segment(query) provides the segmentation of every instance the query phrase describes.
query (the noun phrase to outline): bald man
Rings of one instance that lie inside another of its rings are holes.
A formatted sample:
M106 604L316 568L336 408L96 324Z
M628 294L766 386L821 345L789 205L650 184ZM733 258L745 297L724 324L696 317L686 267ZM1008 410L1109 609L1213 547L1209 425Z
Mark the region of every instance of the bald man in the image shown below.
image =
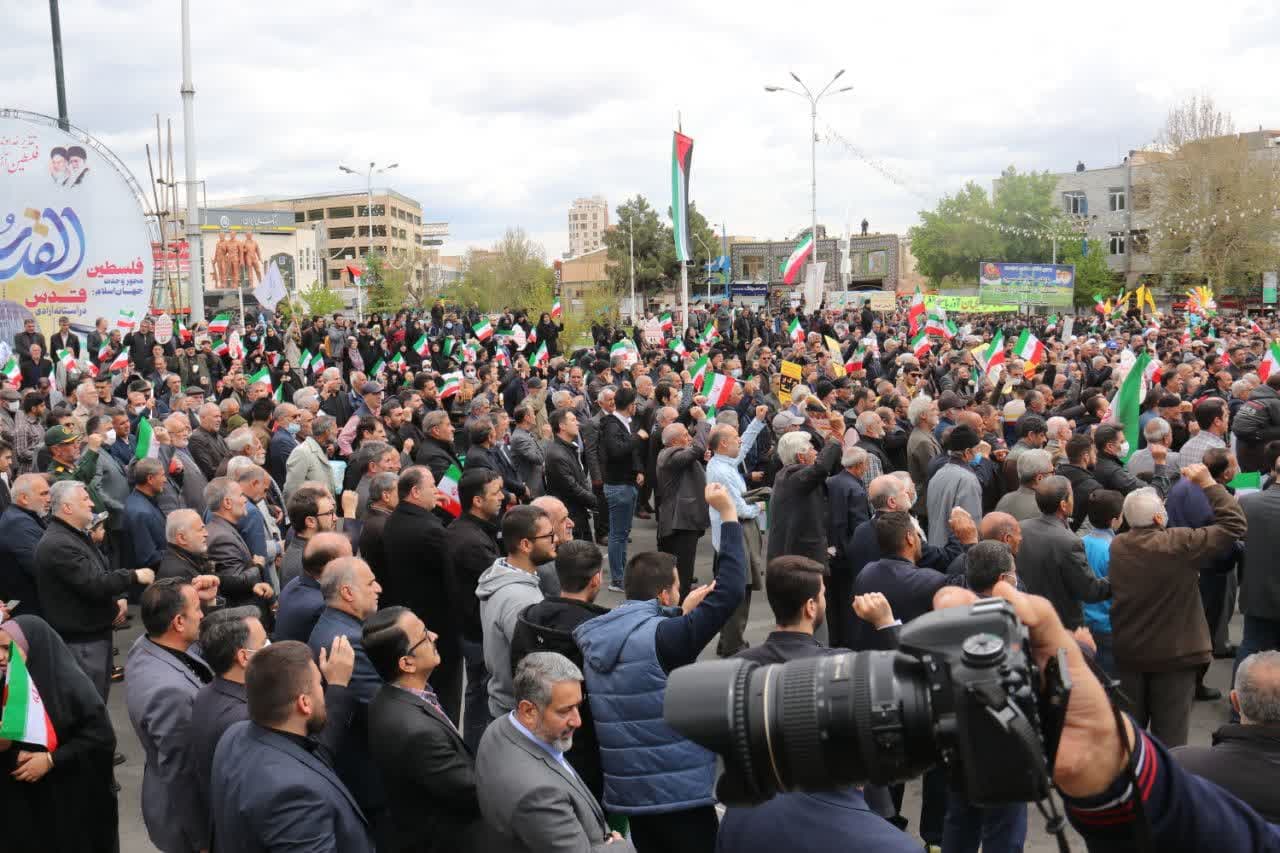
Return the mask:
M311 536L303 550L301 574L291 579L282 589L273 635L273 641L294 640L306 642L325 604L320 585L320 578L326 565L339 558L354 556L350 540L346 535L335 532L318 532Z
M547 495L535 499L530 503L546 512L552 523L552 530L555 535L555 544L559 546L573 539L574 523L565 505L560 499ZM545 598L561 596L561 588L555 566L555 561L553 560L537 567L539 586Z
M994 511L982 517L978 531L981 541L1000 541L1008 547L1011 554L1016 558L1022 541L1022 532L1020 522L1011 514L999 511ZM950 576L964 576L967 572L967 551L954 558L946 572Z

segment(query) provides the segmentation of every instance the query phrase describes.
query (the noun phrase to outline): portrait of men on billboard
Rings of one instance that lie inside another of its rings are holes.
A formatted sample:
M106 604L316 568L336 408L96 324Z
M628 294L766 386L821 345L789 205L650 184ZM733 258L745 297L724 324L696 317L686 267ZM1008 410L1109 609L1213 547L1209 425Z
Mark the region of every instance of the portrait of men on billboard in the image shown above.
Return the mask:
M49 170L50 176L54 183L58 185L65 185L68 176L67 165L67 148L60 146L55 146L50 152Z
M88 174L89 168L86 163L87 157L86 151L82 146L74 145L68 147L66 151L67 161L67 178L64 184L72 187L81 185Z

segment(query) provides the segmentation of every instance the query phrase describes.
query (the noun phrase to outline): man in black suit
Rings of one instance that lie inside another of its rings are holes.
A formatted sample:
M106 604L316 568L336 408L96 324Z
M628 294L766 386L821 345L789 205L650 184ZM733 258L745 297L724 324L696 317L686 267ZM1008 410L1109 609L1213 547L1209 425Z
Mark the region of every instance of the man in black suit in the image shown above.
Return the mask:
M706 485L704 462L706 447L700 440L696 441L683 424L674 422L662 428L662 440L665 446L656 459L656 490L663 498L658 507L658 549L676 557L682 600L691 589L698 541L710 526L710 517L703 495Z
M80 356L80 342L78 337L71 331L69 318L63 316L58 318L58 331L51 336L50 340L51 352L56 354L59 350L68 349L77 360Z
M478 805L473 755L427 681L442 659L436 645L437 637L412 610L404 607L387 607L368 619L363 627L363 647L384 683L370 702L368 714L369 738L372 755L388 796L391 818L389 831L395 852L482 851L485 826Z
M34 319L25 319L23 325L23 331L16 334L14 340L13 351L18 357L20 366L25 366L31 363L31 345L38 344L42 353L48 353L48 348L44 336L36 329L36 323Z
M597 497L593 492L577 441L580 427L577 414L569 408L559 408L551 413L548 420L554 436L545 448L545 471L546 493L564 503L573 522L575 539L591 540L590 511L598 508Z

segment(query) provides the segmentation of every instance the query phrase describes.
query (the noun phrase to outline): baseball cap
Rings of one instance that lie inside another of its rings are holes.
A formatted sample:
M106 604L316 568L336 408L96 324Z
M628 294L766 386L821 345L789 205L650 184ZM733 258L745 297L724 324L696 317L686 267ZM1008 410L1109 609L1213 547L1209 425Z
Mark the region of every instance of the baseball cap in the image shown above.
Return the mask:
M185 388L184 393L188 396L205 396L205 391L203 387L198 385L190 385Z
M75 442L79 439L79 435L73 430L61 425L55 425L47 430L45 434L45 442L46 446L53 446Z
M946 411L951 409L962 408L967 404L964 398L952 391L944 391L940 396L938 402L938 407L940 411Z
M772 421L772 427L775 432L781 431L791 426L797 426L805 423L805 419L786 410L784 410L775 415Z

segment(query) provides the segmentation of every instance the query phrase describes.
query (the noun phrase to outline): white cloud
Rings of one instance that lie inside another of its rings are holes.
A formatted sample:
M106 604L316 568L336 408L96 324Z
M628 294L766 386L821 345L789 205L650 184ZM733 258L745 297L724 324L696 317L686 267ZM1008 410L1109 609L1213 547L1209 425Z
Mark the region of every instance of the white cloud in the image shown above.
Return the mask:
M1168 106L1193 92L1212 92L1243 128L1276 124L1267 51L1280 31L1280 19L1269 5L1227 0L1208 8L1182 0L1151 7L1090 0L1056 6L980 0L782 6L757 0L692 4L661 0L627 9L597 2L490 3L321 0L276 4L231 1L192 4L199 170L211 199L358 188L362 182L339 173L335 164L401 163L383 182L422 201L427 219L451 221L454 248L491 243L508 225L522 225L556 255L566 249L565 210L576 195L605 194L612 205L641 192L661 211L668 205L670 136L678 110L695 142L691 193L701 210L736 234L779 237L800 230L809 220L808 104L796 97L763 92L764 84L790 84L789 69L818 86L843 66L854 91L823 102L819 118L912 185L905 190L835 144L818 145L819 219L835 229L866 216L875 228L900 231L916 221L916 211L970 178L987 185L1004 166L1061 170L1111 162L1152 138ZM71 119L112 146L140 177L146 174L143 145L154 138L154 112L171 118L181 138L179 14L173 0L63 3L62 19ZM0 66L0 105L55 112L46 7L27 3L11 19Z

